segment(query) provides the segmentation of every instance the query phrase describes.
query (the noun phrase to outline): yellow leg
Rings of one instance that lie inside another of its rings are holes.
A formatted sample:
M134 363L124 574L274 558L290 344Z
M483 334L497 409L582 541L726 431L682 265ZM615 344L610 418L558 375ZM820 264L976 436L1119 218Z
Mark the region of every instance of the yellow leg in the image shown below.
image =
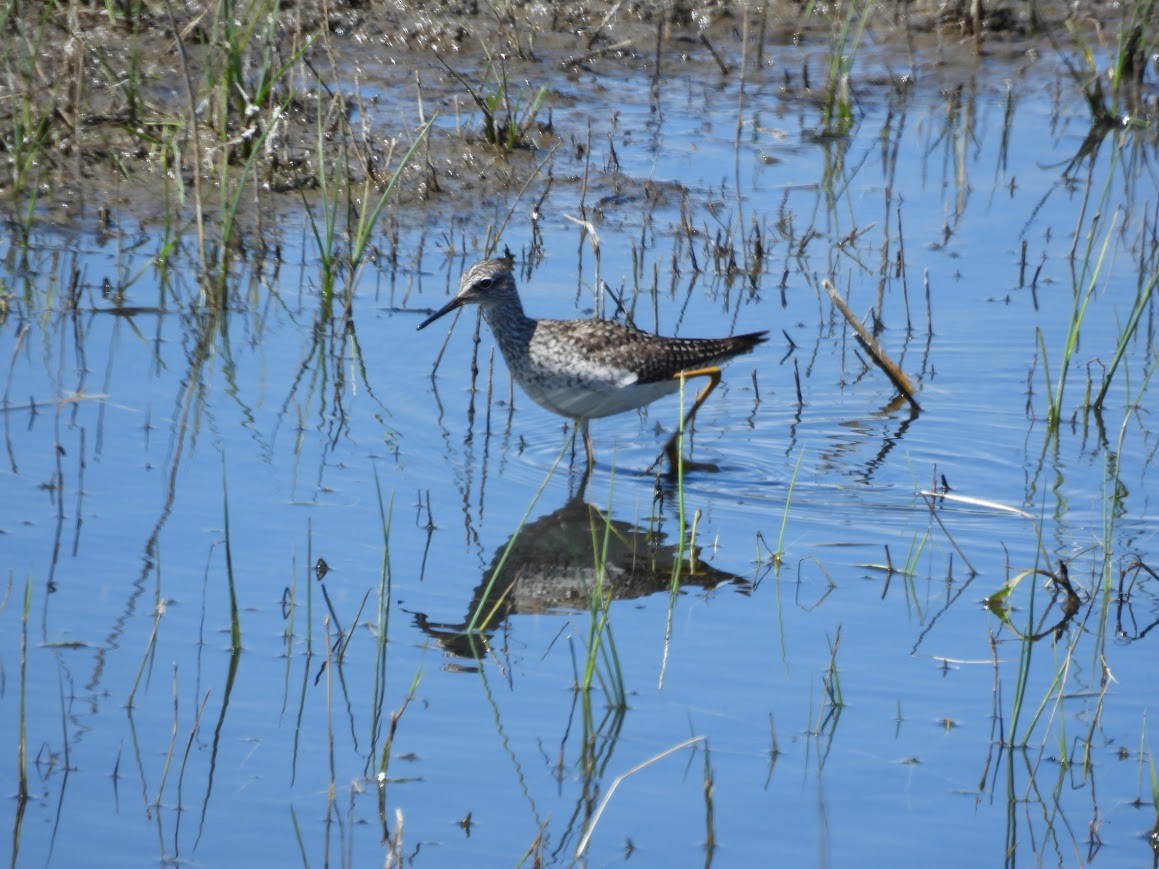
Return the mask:
M587 460L587 473L590 473L594 467L594 453L590 436L588 421L587 419L581 419L579 423L583 436Z
M668 459L670 472L675 474L680 458L678 448L679 442L682 434L689 429L696 413L711 393L721 381L721 369L715 366L706 368L680 372L674 377L680 380L682 389L685 379L702 376L709 378L707 383L700 392L685 417L680 427L673 435L665 446L663 454ZM715 466L707 463L698 465L689 462L685 462L686 467L697 467L703 469L716 470Z

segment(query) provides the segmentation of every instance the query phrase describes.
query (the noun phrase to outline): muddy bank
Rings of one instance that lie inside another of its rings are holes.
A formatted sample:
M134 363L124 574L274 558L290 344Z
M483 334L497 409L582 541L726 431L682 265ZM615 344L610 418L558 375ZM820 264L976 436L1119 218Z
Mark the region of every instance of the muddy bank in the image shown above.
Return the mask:
M262 220L328 201L345 203L339 223L371 209L412 146L417 146L391 194L393 207L419 208L433 224L465 208L502 210L519 193L531 209L553 184L573 184L591 205L681 195L662 181L627 177L614 162L616 138L655 135L668 117L696 115L694 100L666 102L665 86L677 81L706 98L737 100L738 128L744 124L743 88L776 89L793 125L776 131L794 137L854 135L862 102L906 98L916 87L935 94L1008 85L1035 68L1057 78L1059 98L1087 99L1101 123L1149 110L1148 45L1127 42L1119 79L1136 89L1082 75L1081 54L1087 44L1113 55L1120 12L1105 6L1019 5L802 6L797 4L649 3L510 4L501 9L474 3L423 4L420 11L400 4L253 3L238 7L92 6L74 3L32 5L7 20L0 102L8 167L0 186L11 219L109 224L120 213L148 223L177 219L214 227L262 229ZM624 128L617 113L626 87L648 91L652 121L643 129ZM593 141L602 148L601 164L590 165Z

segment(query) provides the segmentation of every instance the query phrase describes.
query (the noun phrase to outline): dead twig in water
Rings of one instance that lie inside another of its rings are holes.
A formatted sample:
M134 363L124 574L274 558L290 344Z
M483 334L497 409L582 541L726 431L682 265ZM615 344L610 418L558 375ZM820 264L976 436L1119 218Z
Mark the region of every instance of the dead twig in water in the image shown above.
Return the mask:
M915 390L904 373L888 356L883 349L864 327L841 297L833 284L827 279L821 282L832 301L853 328L858 338L876 364L880 367L909 402L917 410L921 409L915 397Z

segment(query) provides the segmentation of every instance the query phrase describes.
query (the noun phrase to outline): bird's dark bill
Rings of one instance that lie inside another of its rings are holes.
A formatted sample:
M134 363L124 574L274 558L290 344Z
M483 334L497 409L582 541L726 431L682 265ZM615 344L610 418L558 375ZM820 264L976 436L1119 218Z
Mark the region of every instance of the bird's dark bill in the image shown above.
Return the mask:
M419 325L416 329L421 330L427 326L463 304L462 300L457 297L430 316Z

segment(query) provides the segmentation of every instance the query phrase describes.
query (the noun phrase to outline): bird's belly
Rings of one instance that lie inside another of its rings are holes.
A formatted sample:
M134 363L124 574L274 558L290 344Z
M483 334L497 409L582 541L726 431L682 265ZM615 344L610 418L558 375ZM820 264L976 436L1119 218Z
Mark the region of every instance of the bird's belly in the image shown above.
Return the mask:
M662 397L675 393L681 387L678 378L651 383L619 385L603 383L574 383L546 385L542 383L530 383L521 381L521 386L534 401L546 409L560 415L576 419L589 419L603 417L642 407Z

